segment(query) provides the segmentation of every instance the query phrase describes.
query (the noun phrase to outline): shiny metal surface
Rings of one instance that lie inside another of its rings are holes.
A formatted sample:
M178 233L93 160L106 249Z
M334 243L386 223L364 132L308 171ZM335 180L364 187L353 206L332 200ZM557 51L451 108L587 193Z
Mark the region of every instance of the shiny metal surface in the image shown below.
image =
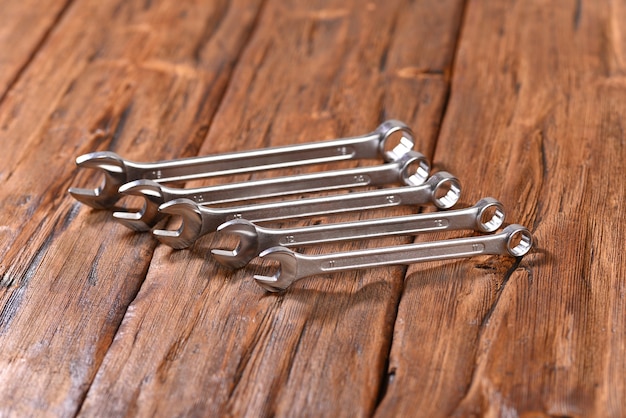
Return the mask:
M391 188L355 193L348 193L324 197L284 201L275 203L223 208L214 208L202 206L188 199L177 199L163 204L159 209L162 213L182 216L182 225L176 230L155 229L152 234L162 242L176 249L186 248L200 237L216 230L219 225L233 219L246 219L252 221L266 221L334 214L338 213L392 207L403 205L419 205L432 203L441 208L448 208L454 205L460 197L461 187L457 179L447 172L439 172L430 177L424 185Z
M261 258L277 261L280 265L278 272L271 276L255 275L254 279L261 286L271 292L284 290L297 280L316 275L322 274L392 265L406 265L421 262L469 257L488 254L499 255L522 256L528 252L532 246L532 235L525 227L513 224L506 227L502 232L490 235L429 242L348 252L312 256L300 254L284 247L273 247L259 254Z
M416 235L421 233L450 230L472 229L481 232L493 232L501 226L505 217L503 205L494 198L489 197L479 200L473 207L463 209L396 217L332 224L308 226L299 228L281 229L268 228L256 225L249 221L241 219L233 220L219 226L218 232L234 235L238 238L240 244L233 250L213 249L212 253L218 262L232 268L241 268L262 252L272 247L280 246L288 248L321 244L333 242L401 235Z
M414 147L414 136L410 128L400 121L390 120L381 124L374 132L361 136L287 146L269 148L149 163L143 163L126 160L113 152L103 151L86 154L78 157L75 162L79 167L102 170L104 177L102 185L94 189L70 188L69 193L77 200L94 208L103 209L112 207L121 196L118 191L121 186L134 180L147 179L160 183L185 181L195 179L237 174L266 170L355 159L371 159L380 158L390 161ZM399 132L402 136L397 145L387 143L391 136Z
M148 231L158 223L166 214L158 211L158 207L164 203L175 199L186 198L203 205L207 205L234 202L242 202L255 199L320 191L370 186L379 186L396 183L402 183L406 185L422 185L428 177L430 169L427 159L419 152L408 150L405 154L394 156L394 161L382 165L342 170L337 170L292 176L229 184L201 188L185 189L167 187L150 180L137 180L123 185L119 190L121 194L140 196L145 200L142 208L135 212L114 212L113 217L131 229L139 231Z

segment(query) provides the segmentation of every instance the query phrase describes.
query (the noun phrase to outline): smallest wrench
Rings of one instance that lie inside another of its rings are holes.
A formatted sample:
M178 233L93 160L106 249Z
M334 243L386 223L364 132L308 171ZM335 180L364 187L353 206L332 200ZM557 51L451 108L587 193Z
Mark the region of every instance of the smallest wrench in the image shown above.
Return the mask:
M438 231L471 229L481 232L493 232L502 225L505 215L503 205L494 198L488 197L477 202L473 207L442 212L437 212L333 224L317 225L286 229L275 229L258 226L249 221L242 219L233 220L219 226L217 232L236 235L239 239L239 245L232 251L217 249L211 251L214 257L221 264L235 269L243 267L251 260L265 250L277 246L289 248L352 240L402 235L416 235L421 233Z
M297 253L285 247L273 247L261 253L260 258L276 261L280 264L279 271L272 276L254 275L255 282L268 291L274 292L282 291L296 281L307 277L321 274L394 265L406 265L421 262L471 257L481 255L508 255L516 257L520 257L526 254L532 246L532 236L526 228L520 225L513 224L504 228L502 232L492 235L445 240L355 251L311 256Z

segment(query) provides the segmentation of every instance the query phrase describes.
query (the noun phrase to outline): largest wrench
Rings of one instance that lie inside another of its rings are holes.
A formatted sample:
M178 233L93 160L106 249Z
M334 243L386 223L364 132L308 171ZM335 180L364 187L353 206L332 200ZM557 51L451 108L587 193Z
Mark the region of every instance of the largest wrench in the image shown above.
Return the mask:
M369 159L382 158L389 161L413 148L415 142L413 134L409 127L400 121L390 120L383 123L373 132L362 136L302 144L246 151L149 163L143 163L126 160L113 152L107 151L96 152L83 155L77 158L76 163L81 168L101 169L104 174L104 183L96 189L70 188L69 193L76 199L83 203L98 209L111 208L122 196L117 192L122 185L134 180L149 179L158 182L176 182L227 175L247 173L262 170L266 170L355 159ZM395 132L402 132L402 138L392 150L387 151L386 142Z

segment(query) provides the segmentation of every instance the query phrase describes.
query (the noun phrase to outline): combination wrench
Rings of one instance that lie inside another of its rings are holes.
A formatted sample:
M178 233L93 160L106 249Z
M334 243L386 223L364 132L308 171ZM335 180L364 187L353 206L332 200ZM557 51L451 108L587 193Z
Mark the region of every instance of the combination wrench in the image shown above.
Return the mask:
M420 262L461 258L483 255L507 255L518 257L525 255L532 246L532 236L526 228L520 225L512 224L503 229L500 233L483 236L429 242L330 254L310 256L297 253L285 247L273 247L261 253L260 258L279 262L279 271L272 276L254 275L255 282L268 291L275 292L282 291L298 280L315 275L393 265L407 265Z
M457 179L447 172L439 172L430 177L424 184L416 186L408 186L329 196L246 206L221 208L217 208L202 206L188 199L176 199L160 206L159 211L169 215L179 215L183 222L177 230L154 229L152 234L163 243L177 249L187 248L200 237L216 230L222 224L233 219L245 219L256 222L280 220L333 214L354 211L394 207L401 205L419 205L432 203L441 208L448 208L454 205L460 197L461 187Z
M366 135L332 140L238 152L149 163L144 163L127 160L110 151L99 151L80 156L75 160L79 168L100 169L104 175L103 183L97 189L70 188L69 193L80 202L98 209L110 208L122 197L118 192L121 186L134 180L147 179L160 183L186 181L195 179L247 173L263 170L267 170L356 159L373 159L380 158L390 161L414 148L415 143L414 136L409 127L400 121L390 120L383 123L374 131ZM386 143L390 137L399 131L402 136L397 145Z
M258 226L247 220L241 219L233 220L219 226L217 231L224 234L233 234L240 241L234 250L213 249L212 253L215 259L223 265L233 268L242 268L251 260L267 249L278 246L289 248L343 241L402 235L415 235L428 232L471 229L487 233L495 231L502 225L505 215L503 205L494 198L489 197L479 200L473 207L463 209L360 221L321 225L317 225L286 229L275 229Z
M404 154L396 157L394 161L382 165L291 176L191 189L183 189L168 187L150 180L137 180L123 185L119 190L121 194L140 196L144 200L142 208L135 212L114 212L113 217L131 229L141 231L148 231L167 215L158 211L159 206L169 201L182 198L189 199L204 206L305 193L370 186L379 186L396 183L407 185L422 185L428 177L430 169L427 158L417 151L408 151Z

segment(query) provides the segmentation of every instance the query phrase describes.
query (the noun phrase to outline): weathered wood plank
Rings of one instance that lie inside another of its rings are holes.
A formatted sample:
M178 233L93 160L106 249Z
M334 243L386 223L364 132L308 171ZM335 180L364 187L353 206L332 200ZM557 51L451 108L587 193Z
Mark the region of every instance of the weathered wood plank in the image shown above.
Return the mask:
M626 336L625 266L621 256L626 238L624 219L625 126L626 102L626 45L622 25L626 18L624 2L531 1L519 3L470 1L468 5L452 83L452 93L436 149L435 160L461 176L469 201L491 194L505 202L510 221L533 226L538 248L518 265L495 257L410 268L399 309L389 365L389 383L377 416L407 416L417 411L424 416L525 416L544 414L560 416L624 416L626 409L624 343Z
M0 310L0 415L74 415L87 395L82 415L141 413L216 415L371 415L489 415L538 414L602 416L624 416L625 275L620 253L624 240L624 130L626 51L623 28L626 9L621 3L470 2L455 67L452 95L435 154L437 165L462 176L467 204L489 193L506 203L510 220L533 226L539 249L521 262L492 258L412 267L403 283L404 270L375 271L307 280L283 295L265 295L248 280L252 272L267 269L262 264L233 275L206 259L210 237L185 252L158 248L148 273L154 243L149 236L130 234L110 221L108 214L89 211L69 199L63 190L74 183L72 157L89 150L109 148L139 160L248 148L359 133L376 125L376 120L395 116L416 126L421 150L432 154L447 93L447 77L461 12L459 2L321 3L302 5L270 1L231 82L230 73L255 24L260 4L137 2L76 2L35 54L23 55L28 63L0 105L0 181L1 274ZM394 335L387 377L384 365ZM93 176L82 176L75 182L92 184Z
M3 186L0 195L2 233L0 307L0 415L37 416L71 416L76 413L129 303L135 296L145 276L155 243L148 235L133 235L110 220L110 213L92 211L71 200L65 191L69 185L93 184L95 176L83 173L77 181L73 160L77 155L97 149L112 149L130 158L145 160L196 154L225 89L232 69L255 24L261 2L118 2L82 1L71 8L0 106L3 147L0 163Z
M19 77L23 70L31 61L72 2L72 0L48 0L44 1L30 0L6 0L1 3L0 27L0 101Z
M282 295L268 295L250 280L252 274L266 268L259 264L233 274L209 259L210 236L187 251L173 251L164 247L157 247L147 278L127 314L87 396L81 415L138 415L267 416L271 415L354 416L370 415L375 407L404 274L401 268L373 270L303 281ZM365 4L355 1L284 2L268 1L254 37L239 64L200 153L291 143L362 133L375 127L380 117L402 118L417 128L420 148L430 154L447 93L446 73L450 64L461 10L459 1L445 1L432 8L430 2L391 1ZM326 249L355 248L362 244L353 243ZM425 37L419 45L414 42L415 34ZM407 241L397 238L386 243Z

